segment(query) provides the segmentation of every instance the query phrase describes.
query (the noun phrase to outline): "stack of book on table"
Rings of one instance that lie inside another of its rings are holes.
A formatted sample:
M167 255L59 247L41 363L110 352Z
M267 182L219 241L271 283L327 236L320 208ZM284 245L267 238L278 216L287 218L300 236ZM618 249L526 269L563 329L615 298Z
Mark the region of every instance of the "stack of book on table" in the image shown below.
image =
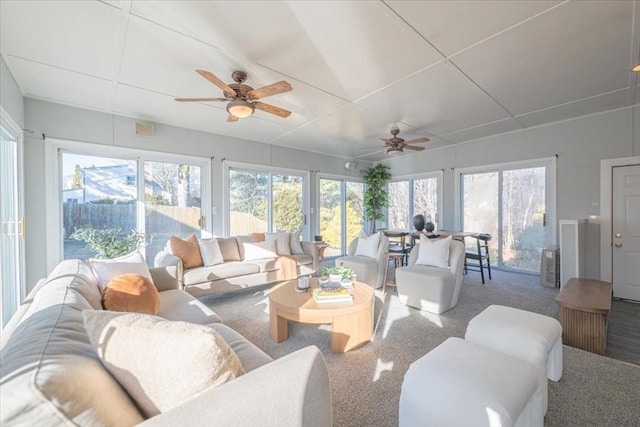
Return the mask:
M342 286L339 287L331 288L327 289L313 288L312 292L314 300L318 303L329 303L350 302L354 299L350 292Z

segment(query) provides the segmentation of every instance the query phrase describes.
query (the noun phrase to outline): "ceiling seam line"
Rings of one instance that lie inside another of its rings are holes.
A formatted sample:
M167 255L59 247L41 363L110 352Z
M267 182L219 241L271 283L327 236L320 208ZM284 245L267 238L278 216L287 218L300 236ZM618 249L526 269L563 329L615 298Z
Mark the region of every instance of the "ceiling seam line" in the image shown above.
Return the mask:
M117 94L122 65L124 61L124 53L126 44L131 13L132 1L130 0L126 0L121 10L121 19L119 29L119 33L117 37L115 53L117 59L115 59L112 65L111 76L111 82L109 96L110 100L109 104L111 111L115 111L116 108Z
M410 28L442 57L445 64L451 64L456 69L475 86L500 107L508 115L517 122L517 123L526 128L526 126L522 123L503 105L499 102L477 83L472 79L458 66L429 40L413 26L402 17L386 3L386 1L382 0L382 3ZM562 4L566 3L569 0L565 0Z
M98 79L108 82L111 82L110 78L107 78L91 74L81 71L74 70L59 66L50 64L28 58L13 54L8 54L5 56L15 58L51 68L61 70L68 72Z

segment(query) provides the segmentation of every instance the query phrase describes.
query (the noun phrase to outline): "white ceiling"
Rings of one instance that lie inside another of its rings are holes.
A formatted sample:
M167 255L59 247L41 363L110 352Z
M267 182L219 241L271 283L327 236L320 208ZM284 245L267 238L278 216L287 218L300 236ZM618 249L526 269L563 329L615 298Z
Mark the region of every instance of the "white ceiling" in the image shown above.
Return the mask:
M636 1L302 1L283 2L264 1L1 1L0 6L0 51L25 96L100 111L288 147L374 161L386 158L379 137L388 137L391 126L399 126L402 138L430 137L429 149L559 120L627 106L639 101L637 74L630 71L640 52L640 4ZM202 68L210 71L228 83L234 69L248 72L247 84L255 88L286 79L294 91L269 97L264 101L294 112L286 120L260 111L235 123L226 123L225 103L176 103L174 97L221 97L221 91L193 71Z

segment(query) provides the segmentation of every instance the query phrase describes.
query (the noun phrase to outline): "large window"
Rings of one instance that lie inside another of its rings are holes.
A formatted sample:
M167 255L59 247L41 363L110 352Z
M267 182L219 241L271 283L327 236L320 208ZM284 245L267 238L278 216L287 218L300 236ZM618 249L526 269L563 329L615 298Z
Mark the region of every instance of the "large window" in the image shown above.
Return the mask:
M237 235L258 232L293 231L306 227L306 220L304 207L305 193L305 186L307 178L305 174L290 172L275 172L231 166L228 173L229 190L228 194L229 214L229 235Z
M393 181L388 184L388 190L390 205L388 209L388 229L414 229L412 220L415 215L421 214L425 216L426 220L437 224L438 220L438 201L439 197L438 188L439 176L431 176L412 179Z
M54 141L49 149L58 151L56 166L58 191L56 195L59 211L53 214L60 225L59 234L50 236L59 243L58 252L52 254L53 259L85 258L96 257L98 253L90 249L82 235L82 230L100 234L137 234L142 236L138 243L138 249L144 254L148 265L152 266L156 254L163 249L168 239L174 235L185 237L194 232L198 237L205 233L207 212L201 207L209 205L208 180L210 163L209 159L146 152L120 148L117 156L113 156L110 149L63 141Z
M526 272L539 272L540 254L542 249L555 241L555 233L552 226L554 214L553 202L554 196L552 161L525 164L497 166L492 170L463 171L460 175L461 199L461 224L462 230L489 233L494 237L490 242L490 252L492 263L502 268ZM475 242L467 242L468 247Z
M325 256L337 256L346 252L347 245L363 230L363 200L364 184L360 182L350 181L334 178L319 178L319 232L323 239L329 246L325 251Z

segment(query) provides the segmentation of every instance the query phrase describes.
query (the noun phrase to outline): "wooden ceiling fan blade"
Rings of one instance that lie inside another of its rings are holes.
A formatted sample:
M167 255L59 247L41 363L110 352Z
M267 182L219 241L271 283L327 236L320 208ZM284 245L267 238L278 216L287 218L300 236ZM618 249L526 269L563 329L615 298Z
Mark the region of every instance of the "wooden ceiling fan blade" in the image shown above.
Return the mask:
M402 148L404 148L416 151L421 151L425 149L425 147L416 146L406 145Z
M278 116L284 118L286 118L290 116L291 112L287 110L268 104L260 102L255 102L254 107L258 109Z
M230 122L235 122L239 121L239 119L231 114L228 114L227 120L225 121Z
M262 98L293 90L291 86L288 82L284 81L280 81L260 88L254 89L248 92L247 93L248 98L252 100L256 100Z
M227 99L225 98L175 98L175 101L180 102L202 102L221 101L227 101Z
M224 94L227 95L235 96L236 92L229 86L213 74L210 72L205 70L197 69L196 72L209 81L218 87L223 90Z
M405 143L403 144L414 144L419 143L431 141L426 137L420 137L422 138L418 138L403 142Z

